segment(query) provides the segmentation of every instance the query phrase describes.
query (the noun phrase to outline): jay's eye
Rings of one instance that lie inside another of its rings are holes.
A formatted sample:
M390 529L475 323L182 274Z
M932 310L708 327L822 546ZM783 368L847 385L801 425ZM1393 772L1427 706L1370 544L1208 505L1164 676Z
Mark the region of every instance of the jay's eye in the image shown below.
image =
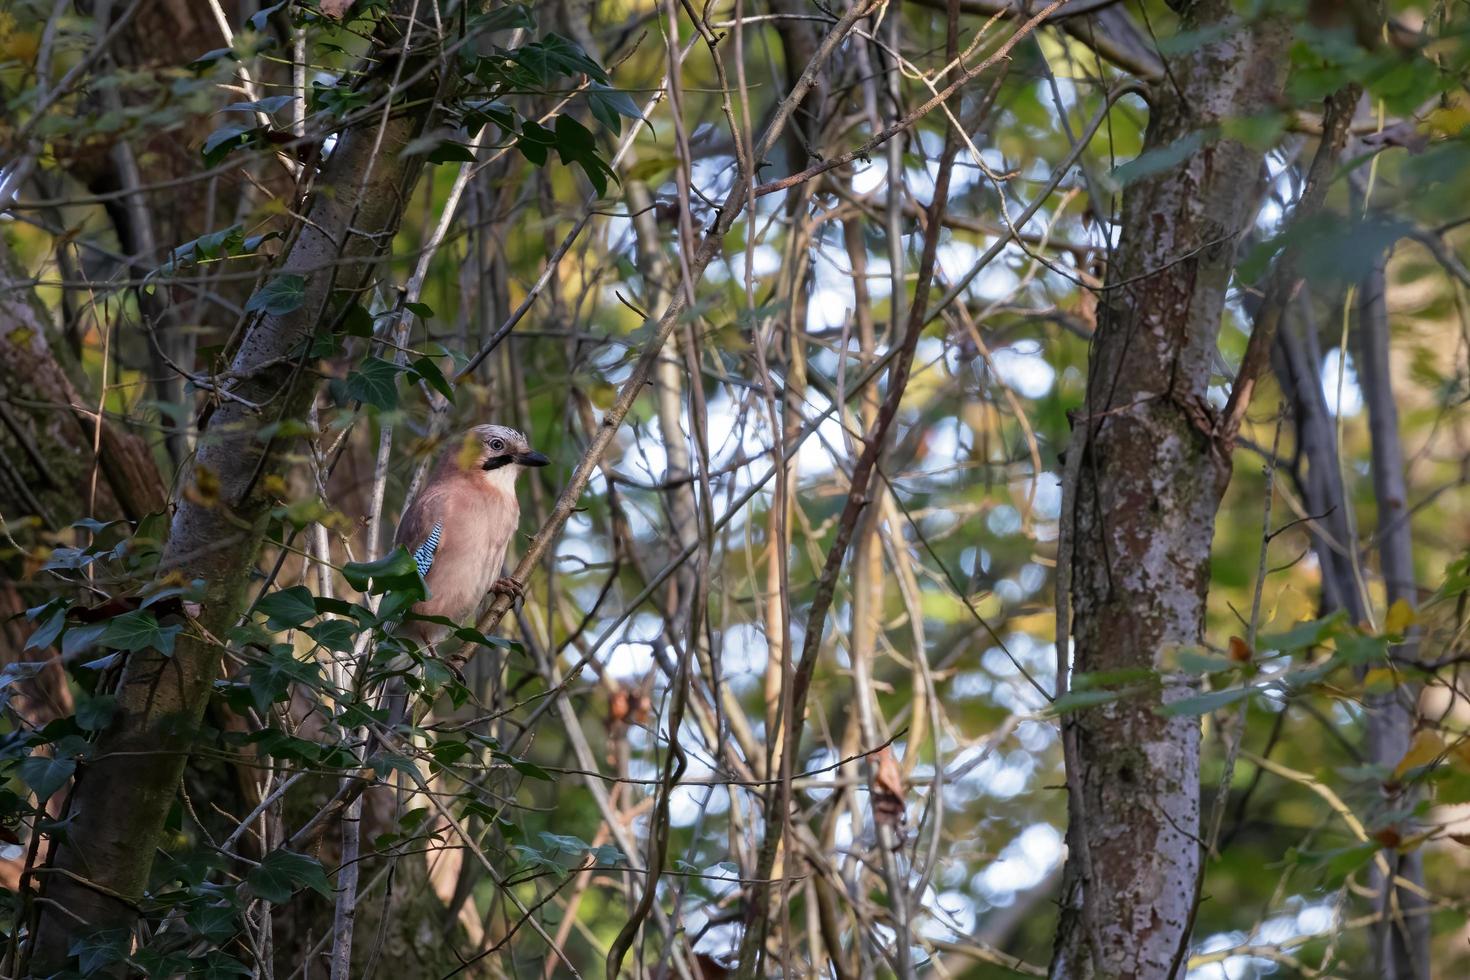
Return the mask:
M497 438L492 440L489 445L493 451L502 451L504 448L504 442L500 439Z

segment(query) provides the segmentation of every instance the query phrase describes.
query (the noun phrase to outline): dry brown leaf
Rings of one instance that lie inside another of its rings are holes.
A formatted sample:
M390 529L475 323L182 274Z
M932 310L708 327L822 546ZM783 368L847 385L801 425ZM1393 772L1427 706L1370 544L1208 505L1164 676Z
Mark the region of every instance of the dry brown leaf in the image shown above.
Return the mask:
M906 808L904 800L906 793L901 772L889 746L885 746L874 755L871 782L873 811L876 822L889 825L896 829L902 826L905 820Z

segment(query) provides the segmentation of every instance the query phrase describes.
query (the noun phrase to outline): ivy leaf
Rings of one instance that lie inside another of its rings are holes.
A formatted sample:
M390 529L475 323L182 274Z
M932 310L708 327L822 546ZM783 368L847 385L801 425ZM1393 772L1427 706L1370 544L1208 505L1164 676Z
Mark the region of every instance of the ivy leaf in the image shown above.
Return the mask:
M1146 151L1112 171L1110 177L1117 187L1123 188L1136 181L1159 174L1174 167L1192 155L1202 147L1210 134L1203 130L1195 130L1167 145Z
M384 411L392 411L398 407L397 380L399 370L396 365L375 356L370 356L355 370L349 374L346 383L346 390L349 397Z
M316 615L315 601L309 589L298 585L271 593L260 600L256 605L255 611L267 615L267 627L273 630L284 630L298 627Z
M234 150L250 143L258 132L259 127L230 124L217 129L206 138L201 150L205 165L211 168L215 166Z
M1242 687L1209 692L1189 697L1163 705L1161 710L1163 714L1171 716L1190 715L1203 715L1248 697L1256 689L1248 687Z
M81 701L76 710L75 717L78 726L86 731L101 731L109 725L117 710L117 698L110 694L101 694L88 697Z
M352 586L359 591L371 594L382 594L391 590L417 594L416 602L425 595L423 581L411 556L403 546L399 545L385 557L373 562L351 562L344 566L343 575Z
M250 297L245 306L247 312L262 312L272 316L281 316L293 312L301 307L305 300L305 277L294 274L279 274L273 277Z
M66 783L76 771L76 759L69 757L57 757L46 755L33 754L20 762L16 771L19 777L36 795L39 801L43 803Z
M186 923L204 937L217 942L223 942L233 937L239 928L238 918L239 910L235 905L229 902L214 904L200 904L191 909L185 916Z
M612 170L597 152L596 141L591 132L569 115L557 116L555 133L557 150L563 164L576 163L583 169L599 196L606 195L608 177L617 178Z
M132 938L128 929L107 929L88 933L74 940L68 948L68 954L78 957L78 969L83 976L91 975L106 967L124 960L131 947Z
M245 880L253 893L263 899L278 905L287 903L298 887L308 887L324 897L331 897L332 890L322 865L312 857L282 848L267 854L260 864L249 872Z
M231 103L219 111L224 112L263 112L267 114L273 114L296 100L296 95L275 95L251 101Z
M621 130L621 117L633 119L644 119L635 102L627 93L601 85L593 85L587 95L588 108L594 118L615 135L619 135Z
M426 159L430 164L438 164L452 162L460 162L473 163L476 159L473 149L464 144L449 140L443 140L428 152Z
M595 82L609 84L609 79L602 67L575 43L558 34L550 33L546 37L517 49L513 56L515 62L543 87L549 86L559 77L570 77L585 73Z
M475 36L484 32L516 28L534 30L536 25L534 17L529 6L519 3L511 3L469 19L469 36Z
M447 401L454 402L454 392L447 379L430 357L422 357L417 359L410 364L410 376L413 381L423 380L445 397Z
M1285 654L1296 652L1320 644L1323 640L1337 632L1346 621L1346 613L1340 610L1328 616L1317 620L1299 624L1284 632L1264 635L1258 638L1257 649L1262 651L1273 650Z
M27 610L26 617L34 621L40 620L39 624L25 643L23 650L42 649L51 645L60 635L66 624L66 613L68 604L65 600L57 599L40 606Z
M316 642L329 651L341 653L351 652L354 647L354 640L360 628L346 620L337 619L321 622L305 630Z
M248 23L253 30L261 32L266 29L268 19L272 14L286 6L287 0L279 0L277 2L260 10L249 18Z
M554 133L532 120L526 120L522 127L522 131L516 143L517 150L530 161L538 166L544 166L548 158L548 151L555 146L557 141Z
M186 70L195 71L201 71L210 67L222 60L238 61L239 57L231 47L224 47L211 50L185 65Z
M175 625L165 627L160 625L152 613L142 608L116 617L108 623L100 638L101 642L116 649L131 652L149 648L155 649L169 656L173 655L175 638L183 627Z
M372 337L375 319L366 309L359 304L353 304L343 317L343 326L349 336L363 338Z

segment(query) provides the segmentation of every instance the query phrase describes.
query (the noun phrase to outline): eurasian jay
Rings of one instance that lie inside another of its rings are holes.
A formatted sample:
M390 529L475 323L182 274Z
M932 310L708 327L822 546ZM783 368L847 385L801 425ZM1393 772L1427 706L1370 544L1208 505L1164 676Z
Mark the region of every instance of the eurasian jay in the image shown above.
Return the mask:
M531 448L524 434L507 427L488 424L472 428L446 447L426 483L403 516L394 541L410 551L427 585L428 598L414 605L413 613L445 617L466 624L488 591L521 595L520 584L500 575L507 546L519 523L519 506L515 491L516 479L525 468L546 466L550 459ZM447 634L447 626L411 620L402 631L430 649Z

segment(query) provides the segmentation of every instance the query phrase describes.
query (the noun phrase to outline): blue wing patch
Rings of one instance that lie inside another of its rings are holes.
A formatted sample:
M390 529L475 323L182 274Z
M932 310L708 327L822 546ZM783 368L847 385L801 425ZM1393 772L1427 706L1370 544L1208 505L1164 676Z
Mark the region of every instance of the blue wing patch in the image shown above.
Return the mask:
M440 543L442 530L442 522L436 522L428 536L412 555L421 577L426 577L431 569L437 549Z

